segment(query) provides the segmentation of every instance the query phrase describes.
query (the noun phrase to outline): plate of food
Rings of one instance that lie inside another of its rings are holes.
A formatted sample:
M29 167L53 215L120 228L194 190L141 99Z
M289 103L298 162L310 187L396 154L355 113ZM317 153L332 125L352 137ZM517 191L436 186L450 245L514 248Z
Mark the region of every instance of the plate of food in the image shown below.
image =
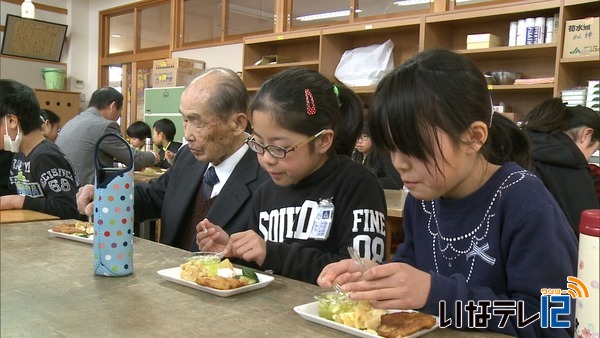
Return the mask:
M94 232L93 223L86 222L82 221L77 221L73 223L64 223L53 226L48 232L57 237L73 240L90 244L93 244L93 234Z
M157 271L160 276L169 281L222 297L227 297L263 288L270 284L274 279L274 277L264 274L254 272L254 270L246 267L236 268L226 259L220 262L221 257L211 258L214 260L209 263L205 257L198 259L197 255L178 267L170 268Z
M385 310L371 308L370 302L355 302L356 304L351 311L337 313L332 316L336 319L328 319L322 316L327 316L344 306L336 306L325 310L319 300L315 302L305 304L294 307L294 311L307 320L322 325L359 337L367 338L396 337L415 338L439 328L439 319L438 317L415 311Z

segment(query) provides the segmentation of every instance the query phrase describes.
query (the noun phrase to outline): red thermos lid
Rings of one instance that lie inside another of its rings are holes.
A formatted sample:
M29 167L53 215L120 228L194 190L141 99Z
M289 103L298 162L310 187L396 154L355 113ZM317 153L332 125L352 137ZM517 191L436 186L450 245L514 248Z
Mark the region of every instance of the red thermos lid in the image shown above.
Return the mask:
M600 237L600 209L588 209L581 212L581 218L579 228L580 233L596 237Z

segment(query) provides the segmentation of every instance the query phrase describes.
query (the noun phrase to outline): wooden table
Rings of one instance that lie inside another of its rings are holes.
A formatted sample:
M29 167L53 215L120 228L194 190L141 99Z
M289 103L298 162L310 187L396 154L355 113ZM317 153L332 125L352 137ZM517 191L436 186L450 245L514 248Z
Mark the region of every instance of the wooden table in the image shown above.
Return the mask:
M293 307L313 301L313 296L322 291L315 285L277 276L274 281L265 288L226 298L222 298L164 280L155 272L160 269L177 267L189 252L139 238L134 238L134 274L124 277L101 277L93 274L93 256L92 245L54 237L45 230L61 221L45 221L3 225L0 229L1 277L0 285L2 297L0 329L3 336L19 337L24 336L91 336L142 337L193 336L198 337L286 337L348 337L344 333L303 319L293 311ZM439 328L425 337L489 337L491 333L463 332Z
M58 220L60 217L30 210L18 210L14 209L12 210L4 210L0 211L0 224L11 223L29 222L34 221L54 220Z
M153 173L149 173L144 170L138 171L134 171L134 183L147 182L151 180L152 179L158 178L167 171L163 171L163 169L159 168L153 168L155 172Z
M390 260L394 249L392 246L396 245L402 242L404 238L402 227L403 207L407 196L407 192L403 190L394 190L386 189L384 190L387 206L387 211L386 228L387 232L386 243L386 260Z

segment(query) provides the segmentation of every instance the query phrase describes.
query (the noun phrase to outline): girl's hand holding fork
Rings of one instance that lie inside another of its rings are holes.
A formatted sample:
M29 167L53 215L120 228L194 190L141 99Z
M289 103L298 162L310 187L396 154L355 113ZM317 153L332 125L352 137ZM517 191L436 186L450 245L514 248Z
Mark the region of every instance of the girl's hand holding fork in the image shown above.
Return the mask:
M323 288L331 288L335 284L343 285L351 282L358 281L369 268L379 265L375 262L370 260L362 259L366 266L366 268L358 264L352 259L345 259L338 262L328 264L321 272L316 282ZM348 291L344 286L344 291Z
M342 285L343 290L350 293L350 298L354 300L369 300L375 308L396 309L419 309L425 306L428 298L431 285L431 274L417 269L406 263L391 263L380 265L374 262L365 260L369 267L364 273L356 271L362 268L349 259L339 262L330 264L324 268L318 280L319 285L323 287L331 287L334 281Z

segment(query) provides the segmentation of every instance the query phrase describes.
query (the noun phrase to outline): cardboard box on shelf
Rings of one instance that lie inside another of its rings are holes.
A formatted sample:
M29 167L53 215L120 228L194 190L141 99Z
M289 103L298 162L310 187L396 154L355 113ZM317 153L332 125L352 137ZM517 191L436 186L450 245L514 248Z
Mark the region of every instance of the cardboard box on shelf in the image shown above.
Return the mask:
M486 48L502 46L504 41L499 37L495 35L488 33L483 34L471 34L467 35L467 49L473 49Z
M156 70L155 68L152 72L152 88L166 87L185 86L202 71L202 69L190 68L181 68L177 69L172 68L168 69L162 69Z
M175 69L186 68L196 69L203 70L205 69L205 61L183 58L166 58L168 59L153 60L153 70Z
M591 56L600 56L600 17L591 17L582 19L565 21L565 33L563 53L563 58L567 58Z

